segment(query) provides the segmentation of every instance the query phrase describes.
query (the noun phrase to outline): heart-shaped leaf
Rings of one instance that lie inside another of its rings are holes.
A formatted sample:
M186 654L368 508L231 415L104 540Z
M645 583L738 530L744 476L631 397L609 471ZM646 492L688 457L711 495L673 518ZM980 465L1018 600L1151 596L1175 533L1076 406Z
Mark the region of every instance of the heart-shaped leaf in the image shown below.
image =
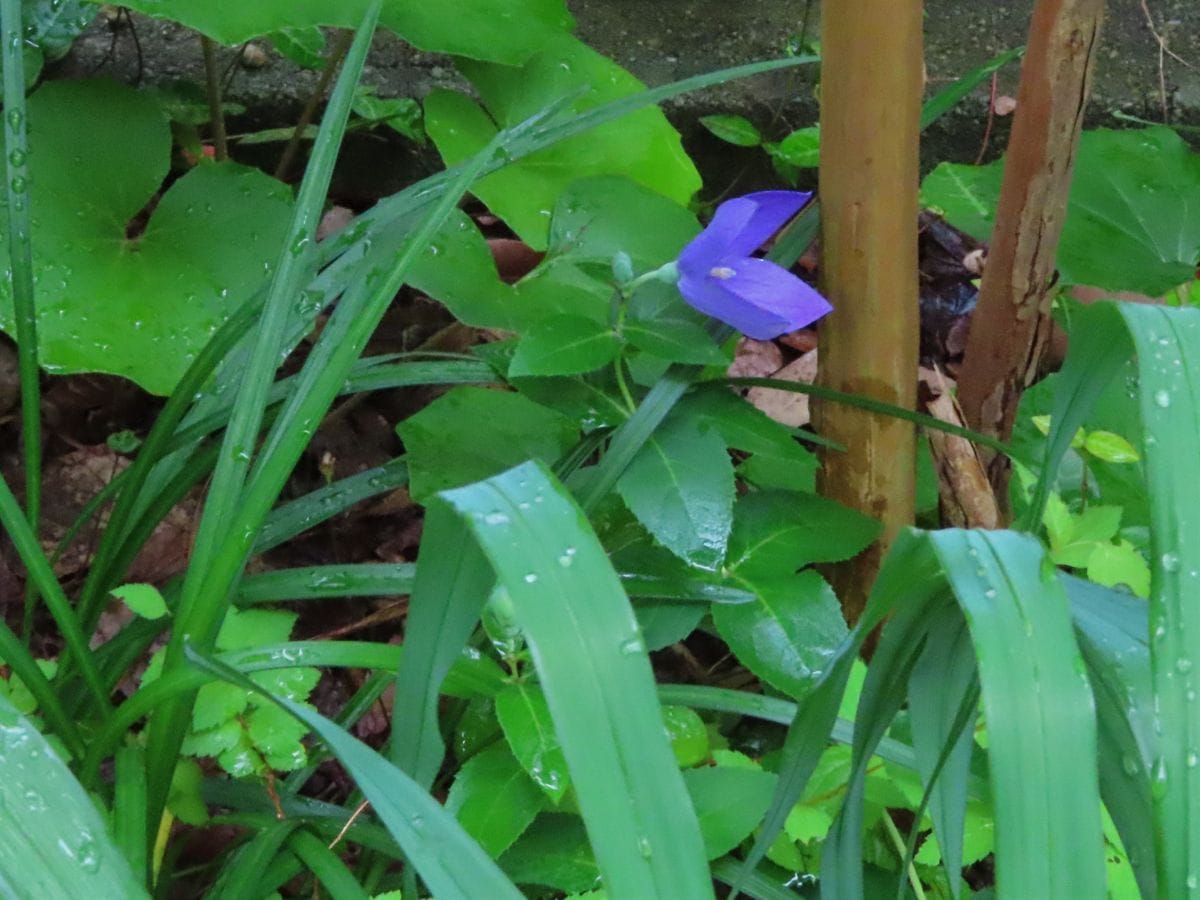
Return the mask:
M551 212L563 191L578 178L590 175L623 175L685 206L701 184L698 173L681 146L679 135L657 108L640 110L524 158L476 183L472 190L532 247L546 249ZM554 36L520 68L465 60L460 67L476 88L487 111L463 94L437 90L426 98L426 128L448 164L456 163L475 153L495 135L498 126L514 125L567 96L584 95L570 105L575 113L642 90L644 86L625 70L564 32Z
M184 175L153 203L168 169L171 139L166 118L151 97L107 81L49 83L30 98L28 109L31 137L29 169L36 298L41 361L49 372L103 372L126 376L153 393L168 394L191 360L222 322L261 284L284 238L292 204L289 188L254 170L232 164L205 164ZM0 279L0 327L11 334L15 324L8 277ZM7 222L0 215L0 256L7 265ZM150 215L139 234L144 212Z
M1096 130L1082 134L1057 260L1061 282L1158 295L1193 278L1200 255L1200 218L1196 214L1194 199L1200 189L1200 157L1171 128L1157 127L1128 131ZM1002 161L981 167L942 163L922 183L923 202L941 209L952 223L982 240L990 236L1002 175Z

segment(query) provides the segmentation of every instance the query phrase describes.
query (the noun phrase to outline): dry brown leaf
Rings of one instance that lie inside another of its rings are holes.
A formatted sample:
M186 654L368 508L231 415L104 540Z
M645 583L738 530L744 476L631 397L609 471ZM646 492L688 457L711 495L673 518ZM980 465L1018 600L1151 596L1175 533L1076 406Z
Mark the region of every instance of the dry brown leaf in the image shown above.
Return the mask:
M774 420L790 427L800 427L810 422L809 397L805 394L755 386L748 391L747 398L754 406ZM811 385L817 377L818 351L812 350L772 374L775 379Z

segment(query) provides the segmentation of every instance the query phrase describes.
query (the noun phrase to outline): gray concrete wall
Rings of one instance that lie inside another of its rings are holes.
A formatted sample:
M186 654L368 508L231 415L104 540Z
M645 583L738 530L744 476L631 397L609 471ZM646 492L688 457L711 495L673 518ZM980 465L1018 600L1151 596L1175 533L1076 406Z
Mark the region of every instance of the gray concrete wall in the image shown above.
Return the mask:
M582 38L620 63L653 86L723 66L780 56L805 19L807 0L567 0ZM1157 28L1187 65L1161 53L1138 0L1114 0L1110 5L1088 118L1090 124L1111 124L1117 111L1161 122L1160 77L1166 86L1169 119L1178 123L1200 125L1200 3L1195 0L1147 0ZM776 137L816 120L815 68L791 70L731 84L673 101L666 109L701 162L714 188L733 171L748 170L743 180L752 185L770 177L758 153L724 147L695 123L699 116L717 112L742 112ZM929 91L936 90L1000 52L1024 42L1033 0L926 0L926 54ZM315 83L316 77L271 54L261 68L238 68L228 95L252 110L247 123L258 127L289 122ZM413 50L388 35L379 36L365 75L385 95L423 96L433 87L460 84L449 60ZM169 24L135 16L135 26L142 51L144 80L150 83L203 78L196 38ZM98 22L80 41L62 68L67 75L95 71L131 81L137 73L137 56L131 31ZM987 93L979 91L928 132L923 153L926 166L943 159L970 161L979 153ZM992 154L1003 151L1007 122L999 120L990 147ZM1016 67L1011 65L1001 77L1000 92L1015 93ZM808 12L810 33L817 37L819 13L816 2Z

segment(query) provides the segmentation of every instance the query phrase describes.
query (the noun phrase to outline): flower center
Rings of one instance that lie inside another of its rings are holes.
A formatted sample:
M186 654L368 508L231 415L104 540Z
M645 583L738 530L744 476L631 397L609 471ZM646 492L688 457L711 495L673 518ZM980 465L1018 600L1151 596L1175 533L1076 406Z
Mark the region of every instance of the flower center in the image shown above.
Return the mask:
M717 266L710 269L709 275L716 278L723 279L728 279L733 277L736 275L736 271L732 268L727 266Z

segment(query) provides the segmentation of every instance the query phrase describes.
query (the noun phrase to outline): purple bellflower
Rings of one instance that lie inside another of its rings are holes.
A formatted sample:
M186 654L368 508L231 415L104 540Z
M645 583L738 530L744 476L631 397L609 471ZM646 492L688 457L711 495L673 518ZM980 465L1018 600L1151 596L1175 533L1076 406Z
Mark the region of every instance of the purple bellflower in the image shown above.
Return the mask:
M791 191L762 191L729 200L719 205L710 224L683 249L677 261L678 289L690 306L727 324L753 339L768 340L806 326L831 311L832 307L818 292L781 266L752 255L809 201L811 193Z

